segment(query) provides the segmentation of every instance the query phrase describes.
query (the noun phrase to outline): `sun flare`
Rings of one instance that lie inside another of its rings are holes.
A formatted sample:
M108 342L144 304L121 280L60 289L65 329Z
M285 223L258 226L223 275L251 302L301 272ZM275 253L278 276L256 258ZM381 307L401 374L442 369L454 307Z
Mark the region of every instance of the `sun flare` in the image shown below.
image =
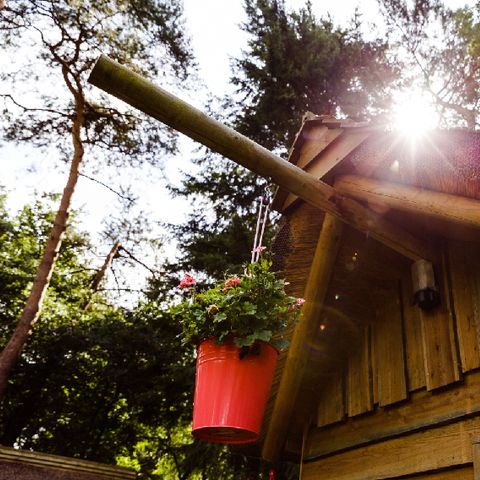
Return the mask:
M439 116L432 103L421 91L404 92L396 101L393 110L393 129L413 138L424 135L425 133L438 127L439 120Z

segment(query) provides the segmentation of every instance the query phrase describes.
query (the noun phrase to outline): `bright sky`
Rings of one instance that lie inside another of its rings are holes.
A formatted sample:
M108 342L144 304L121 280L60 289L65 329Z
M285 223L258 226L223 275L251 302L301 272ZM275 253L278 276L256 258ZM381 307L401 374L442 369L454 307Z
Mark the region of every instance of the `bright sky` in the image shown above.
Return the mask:
M246 35L239 29L239 24L245 21L245 17L242 0L184 0L185 11L187 19L187 27L193 39L193 47L201 68L201 73L211 92L220 96L224 91L230 75L229 64L229 58L238 56L246 43ZM348 23L353 16L357 7L367 27L382 23L377 0L312 0L312 9L318 18L331 15L335 24L344 25ZM467 5L474 5L476 0L444 0L444 4L451 8L458 8ZM307 0L284 0L287 8L296 10L304 6Z

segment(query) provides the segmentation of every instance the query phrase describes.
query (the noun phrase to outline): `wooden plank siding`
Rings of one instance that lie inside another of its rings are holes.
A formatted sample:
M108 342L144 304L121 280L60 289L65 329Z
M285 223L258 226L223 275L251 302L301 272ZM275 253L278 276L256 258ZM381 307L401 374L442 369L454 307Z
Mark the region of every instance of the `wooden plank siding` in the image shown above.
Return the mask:
M426 384L425 373L421 319L419 308L413 304L413 292L412 281L410 271L406 271L402 276L400 280L401 284L403 323L405 335L405 354L407 377L407 384L409 392L425 387Z
M371 371L370 336L370 329L367 325L361 333L361 342L349 357L347 373L347 405L348 415L352 417L358 415L371 411L373 408L373 399Z
M343 381L347 396L347 415L342 421L340 414L336 416L333 402L337 402L338 392L330 396L325 391L320 399L318 424L310 430L305 449L304 479L360 480L390 478L406 478L428 480L480 480L480 443L471 444L480 441L480 245L456 240L448 242L442 265L435 265L438 286L441 292L442 304L435 312L427 313L412 304L412 287L409 269L398 268L398 290L393 282L386 278L383 285L369 285L372 295L364 301L373 305L375 315L365 323L365 313L361 315L364 326L362 348L350 352ZM343 383L338 378L335 388ZM320 415L322 409L329 414ZM473 465L476 457L475 475ZM370 366L364 365L367 358Z
M346 416L345 393L345 378L343 370L340 370L331 375L330 379L326 383L325 387L323 390L325 396L328 401L320 401L320 406L318 410L317 423L318 426L323 426L335 423L344 420Z
M459 342L459 348L462 371L465 372L480 367L479 337L480 319L480 259L480 247L471 243L450 241L448 253L450 276L452 286L451 291L454 304L457 330Z
M385 408L378 408L368 415L352 418L340 423L326 427L312 429L309 436L305 453L306 458L325 456L359 445L363 445L421 429L429 428L440 423L453 422L465 417L476 415L480 415L480 371L466 373L462 389L454 385L436 392L430 392L424 389L412 393L408 402L404 402Z
M354 451L437 427L480 415L480 370L480 357L478 341L480 337L480 274L479 245L457 241L448 241L444 265L435 265L437 281L442 293L442 307L433 314L424 314L414 305L409 261L365 235L347 227L324 308L317 321L326 328L308 342L311 353L310 363L301 394L295 406L294 422L290 423L285 452L300 454L304 419L314 418L314 425L309 431L304 458L322 458L321 462L350 451ZM296 296L304 296L305 285L324 214L306 204L300 204L285 217L288 223L288 239L277 254L289 285L289 293ZM442 467L443 477L431 476L436 479L472 478L473 466L462 468ZM428 479L433 473L422 471L420 478ZM279 378L277 373L273 391L278 387ZM271 412L271 402L267 411L267 419ZM466 472L471 476L460 476Z
M476 480L480 480L480 437L475 437L473 443L472 447L473 449L473 463L474 479Z
M455 334L453 322L453 314L451 309L449 288L445 262L443 260L441 265L437 265L436 276L436 280L441 296L441 302L440 306L430 311L420 310L421 323L423 334L424 360L427 390L433 390L450 384L460 380L459 360L457 355Z
M407 384L405 366L405 358L401 303L399 288L385 291L376 309L376 320L373 325L373 341L375 356L373 364L378 392L378 405L383 406L389 405L407 399Z
M364 304L371 304L372 318L364 328L361 337L362 347L352 350L348 359L344 382L347 388L347 416L354 416L371 411L375 405L383 407L407 400L410 393L426 387L430 392L461 380L461 374L480 367L480 260L474 259L473 246L457 242L449 246L448 262L437 268L437 283L442 295L441 306L427 313L414 306L410 268L399 269L397 282L385 278L382 286L370 286L371 294ZM326 396L320 400L319 410L331 412L335 409L336 395ZM327 425L326 420L319 412L317 426ZM365 324L365 311L358 318L358 323ZM328 416L338 422L338 415L329 412Z
M433 472L411 476L408 477L408 479L413 480L474 480L474 469L470 466L465 466L463 467L450 469Z

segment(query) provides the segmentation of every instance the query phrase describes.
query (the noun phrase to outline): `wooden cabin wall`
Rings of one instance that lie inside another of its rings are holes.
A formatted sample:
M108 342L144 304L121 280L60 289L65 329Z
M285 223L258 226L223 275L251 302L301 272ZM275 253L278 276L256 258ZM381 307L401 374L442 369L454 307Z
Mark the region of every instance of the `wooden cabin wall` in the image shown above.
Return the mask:
M403 478L446 480L473 480L475 457L480 468L480 446L476 443L480 438L480 244L448 240L438 244L439 262L435 265L437 281L442 297L441 306L431 312L424 312L412 304L412 288L410 276L410 263L368 240L370 252L359 252L355 249L362 237L351 230L339 255L337 273L333 280L326 311L335 310L356 325L357 343L348 354L345 363L329 372L316 387L318 411L304 448L303 478L307 480L320 479L351 480ZM349 269L348 262L359 263L366 257L356 276ZM342 302L342 292L350 292L352 299ZM337 330L331 340L342 334ZM326 323L323 334L329 329ZM475 478L480 478L480 469Z

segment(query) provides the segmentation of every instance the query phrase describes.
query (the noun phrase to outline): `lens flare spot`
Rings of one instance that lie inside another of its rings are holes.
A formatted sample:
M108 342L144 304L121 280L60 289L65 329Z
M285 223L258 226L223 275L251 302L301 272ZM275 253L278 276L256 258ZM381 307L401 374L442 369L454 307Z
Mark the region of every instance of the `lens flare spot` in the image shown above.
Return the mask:
M439 121L439 115L435 109L432 101L428 98L426 93L419 90L409 90L398 95L393 108L393 126L394 130L398 131L413 139L424 135L429 131L438 127Z

